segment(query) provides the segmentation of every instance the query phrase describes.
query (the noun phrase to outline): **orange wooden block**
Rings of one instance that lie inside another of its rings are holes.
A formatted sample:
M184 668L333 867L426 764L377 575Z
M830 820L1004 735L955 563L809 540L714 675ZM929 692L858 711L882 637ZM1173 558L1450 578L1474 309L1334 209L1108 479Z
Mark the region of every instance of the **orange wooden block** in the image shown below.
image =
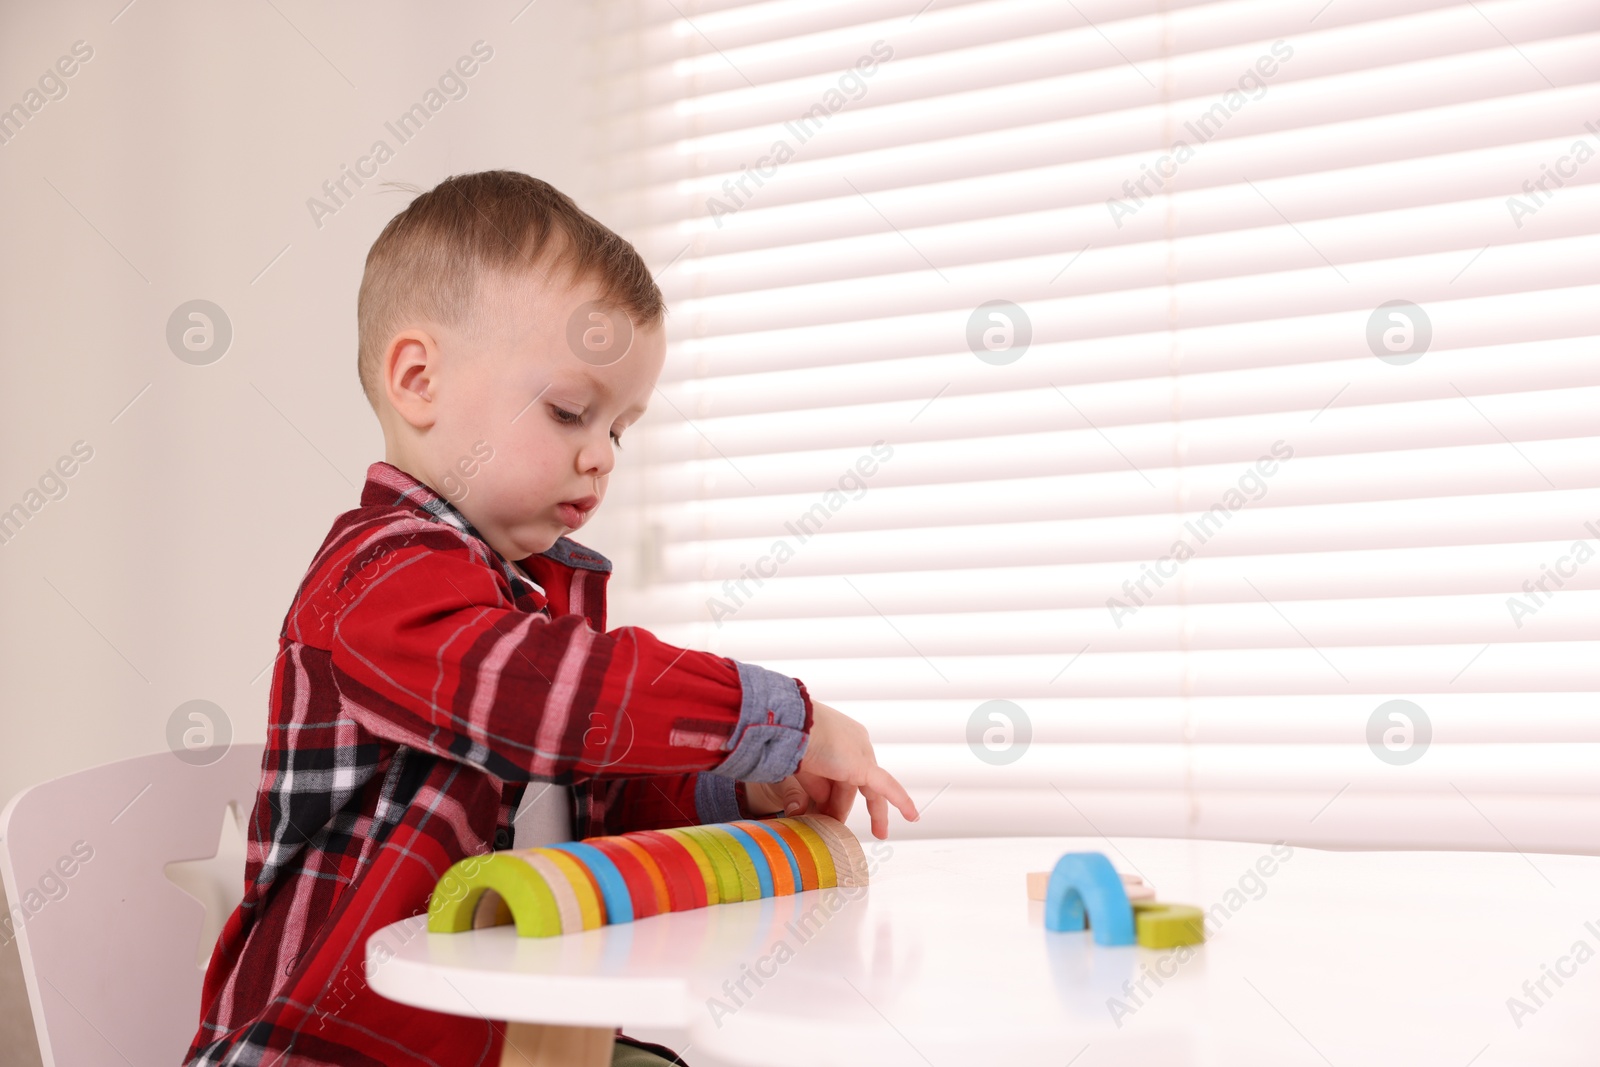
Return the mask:
M837 885L835 869L832 850L819 833L809 824L794 818L785 818L769 820L775 825L783 825L802 840L812 857L817 870L817 888L829 888Z
M800 868L801 884L795 888L797 892L812 890L820 888L820 875L815 857L803 838L792 828L784 824L779 820L761 820L765 825L785 841Z
M745 831L755 843L767 860L773 884L773 896L792 895L798 891L788 857L778 839L770 836L752 820L741 820L729 824Z

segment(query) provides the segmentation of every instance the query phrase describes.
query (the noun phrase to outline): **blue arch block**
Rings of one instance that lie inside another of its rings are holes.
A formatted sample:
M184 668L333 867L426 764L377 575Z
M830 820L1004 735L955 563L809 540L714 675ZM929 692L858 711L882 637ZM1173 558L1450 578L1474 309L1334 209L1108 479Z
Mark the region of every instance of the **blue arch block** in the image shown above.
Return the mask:
M595 878L601 892L605 907L604 924L633 922L633 912L630 892L622 875L611 859L594 846L578 842L563 842L545 846L566 852L583 864Z
M1064 853L1052 870L1046 890L1045 911L1045 929L1053 931L1080 931L1085 928L1086 916L1095 943L1103 945L1134 945L1136 940L1133 910L1119 876L1108 859L1101 852Z

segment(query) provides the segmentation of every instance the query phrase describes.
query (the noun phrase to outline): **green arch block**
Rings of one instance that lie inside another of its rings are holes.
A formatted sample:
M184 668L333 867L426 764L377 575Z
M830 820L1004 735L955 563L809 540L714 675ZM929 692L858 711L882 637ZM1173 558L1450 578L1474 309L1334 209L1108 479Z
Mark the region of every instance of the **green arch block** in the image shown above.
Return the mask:
M760 877L749 849L723 824L703 824L698 828L720 845L734 864L739 880L743 900L760 900L762 896ZM765 866L764 856L761 861Z
M525 937L547 937L561 934L560 915L554 896L542 877L530 865L509 854L491 853L462 859L447 870L429 900L427 930L434 933L461 932L472 929L474 912L485 891L493 890L505 901L513 917L518 935Z
M721 839L707 832L704 825L677 827L674 832L682 834L699 844L710 860L718 882L718 891L721 903L739 902L745 899L742 878L732 856Z

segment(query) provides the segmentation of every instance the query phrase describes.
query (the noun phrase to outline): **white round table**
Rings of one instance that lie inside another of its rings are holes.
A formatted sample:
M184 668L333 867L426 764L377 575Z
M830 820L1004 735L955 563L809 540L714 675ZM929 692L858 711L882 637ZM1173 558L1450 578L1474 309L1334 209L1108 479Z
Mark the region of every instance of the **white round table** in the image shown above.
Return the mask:
M685 1034L675 1047L691 1065L698 1050L730 1063L782 1067L808 1065L1161 1065L1380 1067L1596 1064L1600 1057L1600 858L1543 854L1432 852L1341 852L1215 841L1065 838L877 840L865 837L872 885L710 907L554 938L519 938L509 925L456 934L427 934L422 916L391 925L368 939L369 978L375 991L400 1002L454 1014L574 1026L670 1028ZM1025 872L1049 870L1066 851L1103 851L1121 872L1141 874L1162 899L1207 909L1209 941L1193 950L1096 946L1088 933L1047 933L1040 903L1026 898Z

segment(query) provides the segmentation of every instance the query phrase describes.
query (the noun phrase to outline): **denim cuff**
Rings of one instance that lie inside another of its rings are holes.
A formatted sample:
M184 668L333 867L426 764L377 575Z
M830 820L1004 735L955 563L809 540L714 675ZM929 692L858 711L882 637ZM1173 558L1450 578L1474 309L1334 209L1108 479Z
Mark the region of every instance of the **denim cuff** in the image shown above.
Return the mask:
M695 801L699 823L703 825L736 822L744 817L738 806L736 792L738 783L736 779L706 772L697 775L695 786Z
M778 782L795 773L808 742L806 703L796 679L767 669L735 660L743 692L740 718L724 747L730 754L724 762L711 770L710 774L736 780ZM697 804L700 795L697 783Z

